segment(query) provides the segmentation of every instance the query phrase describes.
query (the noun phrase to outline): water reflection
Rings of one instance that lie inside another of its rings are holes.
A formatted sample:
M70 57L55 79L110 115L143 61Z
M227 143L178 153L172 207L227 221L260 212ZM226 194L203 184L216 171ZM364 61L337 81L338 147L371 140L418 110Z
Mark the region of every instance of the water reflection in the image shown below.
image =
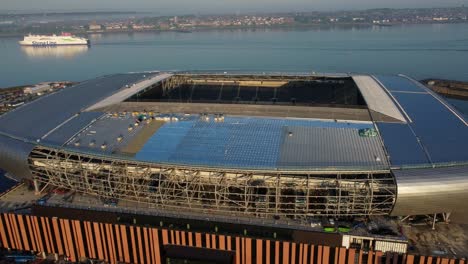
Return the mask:
M28 57L39 58L48 58L52 57L61 58L66 58L70 59L75 57L86 52L89 47L85 45L77 45L75 46L66 46L44 47L26 46L22 46L21 49Z

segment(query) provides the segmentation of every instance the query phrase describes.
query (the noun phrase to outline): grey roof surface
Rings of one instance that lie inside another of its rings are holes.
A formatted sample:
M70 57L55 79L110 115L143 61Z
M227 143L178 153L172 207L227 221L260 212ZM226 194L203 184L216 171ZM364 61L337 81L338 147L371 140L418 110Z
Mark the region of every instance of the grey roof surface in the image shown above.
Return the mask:
M111 115L107 114L78 133L71 140L66 143L67 147L73 148L90 152L111 153L115 151L119 148L127 144L138 132L143 126L134 127L131 131L127 130L129 126L135 124L135 118L128 114L115 117ZM120 142L116 139L120 136L122 136L122 140ZM100 147L105 143L107 148L103 149ZM76 142L80 142L78 146L74 146ZM90 145L91 141L95 144ZM92 111L87 113L93 113Z
M105 114L101 112L82 112L55 130L43 139L42 141L49 144L53 144L62 145L70 139L77 133L94 121Z
M410 119L406 129L400 128L396 128L396 125L390 125L377 123L390 156L392 165L406 165L448 163L462 163L468 161L468 128L466 120L441 98L430 91L419 83L404 76L377 76L378 81L383 84L403 109ZM412 140L409 132L413 133L414 140ZM421 151L425 154L426 158L422 158Z
M18 108L4 115L0 116L0 132L32 140L39 139L55 128L71 118L77 113L83 110L87 107L111 95L128 84L132 84L144 78L141 73L133 74L119 74L106 76L86 81L72 87L67 88L52 94L45 96Z
M358 167L378 169L388 169L388 165L386 155L378 136L372 137L363 137L359 136L359 131L355 128L336 128L314 127L293 127L283 127L283 142L281 148L280 157L278 163L278 167L283 168L305 168L307 169L317 167ZM287 135L292 132L292 136Z

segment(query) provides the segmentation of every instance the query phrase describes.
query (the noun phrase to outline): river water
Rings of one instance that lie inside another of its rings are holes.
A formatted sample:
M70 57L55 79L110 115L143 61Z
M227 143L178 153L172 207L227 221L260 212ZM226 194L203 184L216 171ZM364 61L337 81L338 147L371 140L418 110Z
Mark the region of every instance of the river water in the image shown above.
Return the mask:
M417 79L432 78L441 78L468 81L468 24L434 24L432 25L413 25L386 27L358 27L295 29L222 30L187 33L169 32L160 33L154 32L134 33L96 34L89 36L92 44L89 48L85 46L45 48L29 47L20 47L17 42L21 38L0 38L0 87L39 83L41 81L65 80L78 81L112 73L152 70L210 70L239 71L354 72L384 74L395 74L402 73ZM462 109L466 112L466 102L453 101Z

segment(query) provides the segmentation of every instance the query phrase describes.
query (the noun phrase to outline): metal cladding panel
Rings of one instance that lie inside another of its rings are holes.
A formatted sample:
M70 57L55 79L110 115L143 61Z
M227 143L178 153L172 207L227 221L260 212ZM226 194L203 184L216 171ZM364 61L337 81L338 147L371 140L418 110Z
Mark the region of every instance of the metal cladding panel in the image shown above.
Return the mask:
M128 84L132 84L144 78L140 72L139 74L121 74L106 76L83 82L79 84L40 98L22 106L6 114L0 116L0 132L32 140L39 139L64 122L91 105L111 95Z
M17 182L10 179L5 176L5 171L4 171L0 169L0 193L2 193L11 188L17 184Z
M465 203L468 199L468 166L462 166L460 167L430 168L424 169L405 169L392 171L396 180L398 193L394 208L391 215L417 215L448 212L454 212L458 214L468 214L468 208Z
M14 139L0 134L0 168L12 174L15 178L19 180L25 178L31 179L32 175L29 168L28 161L28 157L34 146L33 144Z
M462 163L468 161L468 126L466 121L463 116L459 114L443 100L415 81L405 77L399 76L377 76L378 80L386 87L410 119L409 127L417 140L425 151L426 155L431 163ZM387 148L392 148L386 142L398 142L400 139L400 134L396 133L385 133L385 128L383 131L383 140L385 141ZM415 156L406 162L402 160L401 164L411 164L411 161L417 159ZM411 149L409 153L420 153L415 149ZM397 148L406 148L401 142Z
M104 114L100 112L83 112L78 115L50 134L41 141L45 142L49 144L54 144L61 145L65 143L77 133L92 122Z

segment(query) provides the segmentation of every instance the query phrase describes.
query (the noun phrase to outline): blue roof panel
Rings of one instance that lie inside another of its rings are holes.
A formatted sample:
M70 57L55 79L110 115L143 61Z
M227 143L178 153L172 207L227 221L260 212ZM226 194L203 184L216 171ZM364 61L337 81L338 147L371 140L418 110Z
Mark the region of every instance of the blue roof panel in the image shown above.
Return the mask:
M407 114L411 120L408 124L414 133L415 141L419 140L422 146L426 151L431 163L464 162L468 161L468 127L465 122L464 117L453 109L441 98L426 89L422 88L420 84L415 81L405 77L384 77L378 76L379 80L383 83ZM414 144L406 146L400 141L407 133L400 128L387 128L382 129L383 139L387 148L392 149L400 148L404 149L415 148L415 149L408 150L408 154L402 154L403 151L398 151L402 156L400 157L405 157L412 153L416 156L407 157L407 161L401 158L396 158L403 163L409 164L415 160L420 160L420 156L419 151ZM396 133L390 133L391 129L401 130L402 134ZM379 123L379 128L383 125ZM408 92L401 92L403 90Z
M399 166L404 165L410 165L428 164L429 162L423 149L412 132L410 127L406 124L392 123L377 123L384 144L390 157L389 159L391 164Z
M468 127L444 105L430 94L403 94L399 93L393 95L406 110L413 122L410 124L422 143L429 153L431 159L434 163L458 161L468 161Z
M386 75L376 75L377 78L389 91L394 92L427 92L423 88L413 83L406 78L400 76Z

